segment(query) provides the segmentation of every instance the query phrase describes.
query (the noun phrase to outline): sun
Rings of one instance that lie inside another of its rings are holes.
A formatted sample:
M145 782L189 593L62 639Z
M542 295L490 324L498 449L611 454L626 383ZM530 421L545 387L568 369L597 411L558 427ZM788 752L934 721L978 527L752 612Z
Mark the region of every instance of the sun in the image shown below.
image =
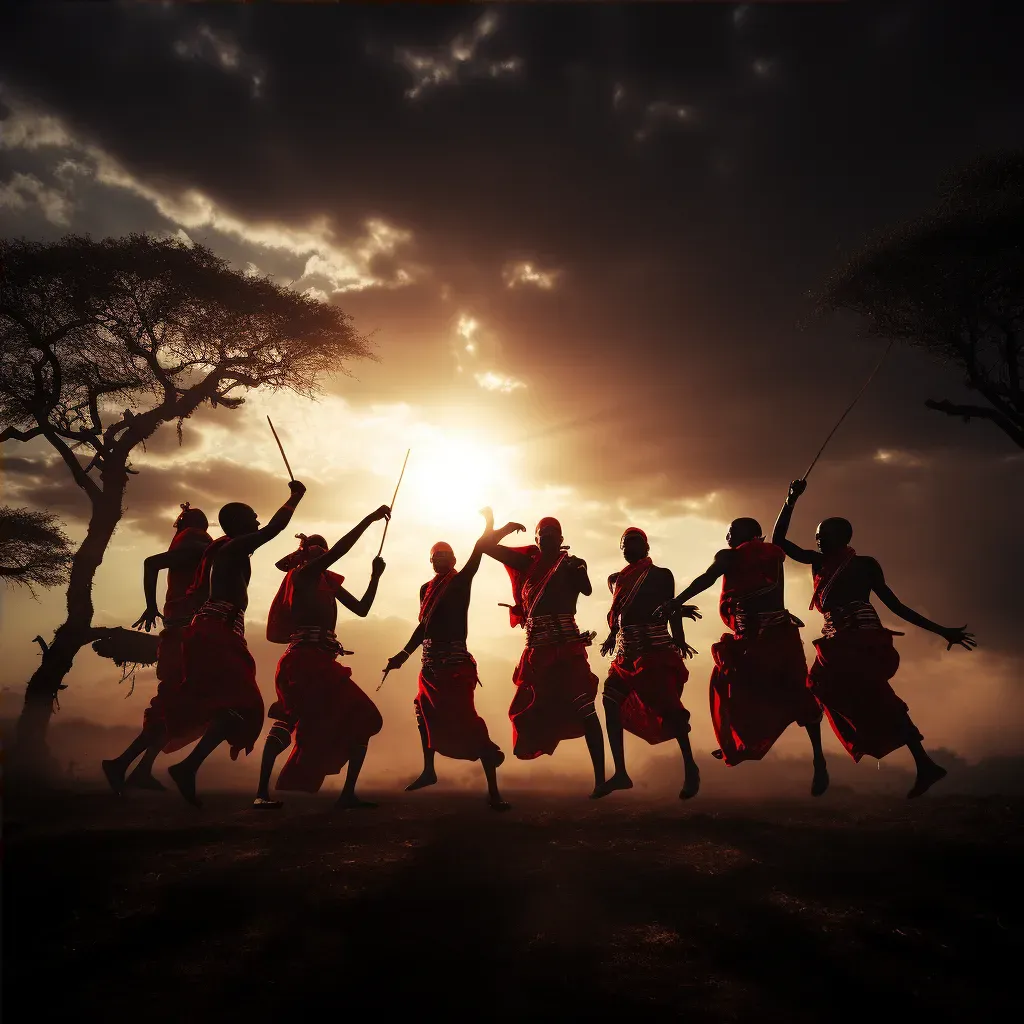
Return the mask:
M479 525L479 510L488 505L509 506L509 497L517 492L515 454L511 447L487 444L465 434L436 430L428 442L417 445L411 455L402 488L404 500L415 506L417 516L425 523L450 528Z

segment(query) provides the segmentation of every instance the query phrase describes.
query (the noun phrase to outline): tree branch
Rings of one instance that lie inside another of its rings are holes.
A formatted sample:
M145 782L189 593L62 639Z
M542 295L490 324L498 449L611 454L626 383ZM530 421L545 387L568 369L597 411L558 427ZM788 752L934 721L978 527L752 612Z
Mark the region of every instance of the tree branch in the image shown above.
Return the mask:
M962 417L966 423L973 418L990 420L995 423L1019 446L1024 448L1024 431L1019 428L1007 417L998 410L984 406L955 404L946 400L929 400L924 403L927 408L941 412L947 415Z
M12 426L4 429L0 434L0 444L8 440L27 441L31 440L43 434L44 428L38 425L27 430L20 430Z
M102 491L88 475L72 451L54 431L44 427L40 432L55 449L68 467L77 484L84 490L91 499L98 497Z

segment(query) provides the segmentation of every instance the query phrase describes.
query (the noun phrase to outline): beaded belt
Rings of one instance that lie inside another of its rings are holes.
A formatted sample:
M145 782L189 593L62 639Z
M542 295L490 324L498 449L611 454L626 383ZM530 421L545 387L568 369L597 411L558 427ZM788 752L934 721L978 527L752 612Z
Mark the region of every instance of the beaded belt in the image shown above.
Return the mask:
M585 633L580 632L573 615L566 614L535 616L526 618L526 647L530 648L574 642L580 642L589 646L597 634L592 631Z
M289 640L289 648L295 646L314 647L338 655L349 655L355 653L345 649L338 640L334 631L321 627L303 627L295 629L291 634Z
M210 619L224 622L230 626L231 630L244 639L244 611L229 602L220 600L208 600L199 609L192 621L202 618Z
M475 661L467 648L465 641L448 641L424 639L422 643L422 662L424 666L465 663Z
M632 659L646 651L666 647L676 647L675 642L670 635L666 623L643 623L621 626L618 635L615 656Z
M833 638L840 632L850 630L878 630L901 636L905 634L889 630L883 626L875 609L870 603L857 601L838 608L825 611L822 632L823 638Z
M734 617L735 625L735 635L740 636L758 636L768 630L784 626L794 625L802 628L804 624L787 610L782 610L754 613L737 612Z

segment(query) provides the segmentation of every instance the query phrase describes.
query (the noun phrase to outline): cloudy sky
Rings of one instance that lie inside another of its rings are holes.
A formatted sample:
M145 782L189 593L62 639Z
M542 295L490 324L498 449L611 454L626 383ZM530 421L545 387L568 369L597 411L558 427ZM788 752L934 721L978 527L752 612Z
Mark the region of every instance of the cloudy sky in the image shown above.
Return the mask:
M467 554L487 502L501 521L559 515L572 550L590 562L596 595L581 602L580 625L600 630L608 604L603 577L621 565L616 541L627 524L647 529L656 561L673 568L679 588L709 563L732 517L753 514L769 530L782 498L885 348L838 318L801 330L810 292L869 232L928 208L942 174L975 156L1024 142L1024 73L1016 49L1024 15L1008 4L897 1L841 4L366 7L132 4L8 5L0 22L0 214L4 234L54 240L69 231L105 236L141 230L204 242L237 266L341 305L372 338L378 358L328 380L320 403L255 393L240 412L211 411L188 422L181 448L169 427L137 458L124 519L97 579L97 622L127 624L142 610L141 558L167 545L179 501L190 500L212 516L226 500L248 500L267 518L287 492L264 415L274 416L296 473L311 489L293 526L334 536L390 496L406 448L413 450L385 552L389 565L371 618L339 625L359 680L372 691L384 660L411 632L430 544L443 537ZM941 623L973 627L982 647L970 656L918 631L899 641L904 661L896 684L931 746L948 745L970 756L1017 750L1024 711L1021 677L1022 458L999 432L927 412L923 399L962 396L956 372L896 350L815 471L794 522L793 539L810 544L817 519L840 513L855 522L855 547L878 557L899 597ZM507 749L511 669L523 641L496 602L509 599L505 571L488 562L477 579L470 640L484 673L479 705ZM4 446L4 503L52 507L80 537L85 502L35 447ZM135 724L154 683L144 672L130 701L106 664L84 653L69 680L62 714ZM3 684L17 692L39 657L31 637L60 623L61 595L3 594ZM277 651L259 639L292 531L256 556L248 628L268 698ZM712 746L706 699L717 595L708 593L690 639L699 650L688 689L697 747ZM415 761L411 666L379 694L387 722L380 749ZM791 568L787 602L818 636L805 570ZM340 567L360 593L380 534L372 532ZM803 749L795 730L781 749Z

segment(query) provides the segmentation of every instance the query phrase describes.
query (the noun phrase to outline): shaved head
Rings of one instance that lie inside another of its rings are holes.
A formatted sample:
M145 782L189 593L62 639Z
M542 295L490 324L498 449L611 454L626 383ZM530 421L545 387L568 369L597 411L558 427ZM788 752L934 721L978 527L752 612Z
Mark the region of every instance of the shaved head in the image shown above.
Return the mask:
M734 548L749 541L763 537L763 531L757 520L747 517L735 519L731 524L727 536L727 543Z

